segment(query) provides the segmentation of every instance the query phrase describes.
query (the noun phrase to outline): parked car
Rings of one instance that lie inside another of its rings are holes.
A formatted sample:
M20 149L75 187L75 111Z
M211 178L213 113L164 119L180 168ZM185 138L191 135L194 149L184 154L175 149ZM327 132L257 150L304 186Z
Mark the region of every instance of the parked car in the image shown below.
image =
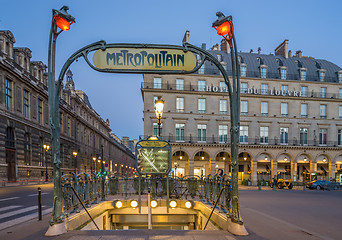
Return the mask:
M312 189L320 190L321 189L330 190L334 190L338 189L338 183L334 182L332 182L325 180L314 180L316 181L308 182L306 185L307 188Z

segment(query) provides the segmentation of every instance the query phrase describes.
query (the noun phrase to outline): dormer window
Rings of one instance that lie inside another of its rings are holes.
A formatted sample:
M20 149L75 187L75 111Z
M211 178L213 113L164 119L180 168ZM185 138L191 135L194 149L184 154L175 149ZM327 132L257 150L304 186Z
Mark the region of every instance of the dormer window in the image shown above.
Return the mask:
M324 82L325 78L325 70L321 70L323 69L319 70L319 78L320 82Z
M341 83L342 83L342 70L337 73L338 75L338 82Z
M221 54L217 54L217 60L220 62L222 62L222 55Z
M246 64L240 64L240 76L242 77L246 77L247 75L247 68Z
M300 80L305 81L306 79L306 69L301 69L299 70L300 76Z
M280 67L280 77L282 80L286 80L287 78L287 68L285 67Z
M265 66L260 66L260 78L266 78L267 76L267 67Z

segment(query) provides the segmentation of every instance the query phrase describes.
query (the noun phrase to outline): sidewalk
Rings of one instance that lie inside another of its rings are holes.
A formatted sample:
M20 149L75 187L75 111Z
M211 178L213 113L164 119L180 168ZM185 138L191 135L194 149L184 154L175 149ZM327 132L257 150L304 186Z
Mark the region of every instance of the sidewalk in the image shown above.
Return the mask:
M35 180L22 180L14 182L4 181L0 181L0 188L12 187L19 186L31 185L46 184L52 183L52 181L44 182L46 181L41 179L37 179Z

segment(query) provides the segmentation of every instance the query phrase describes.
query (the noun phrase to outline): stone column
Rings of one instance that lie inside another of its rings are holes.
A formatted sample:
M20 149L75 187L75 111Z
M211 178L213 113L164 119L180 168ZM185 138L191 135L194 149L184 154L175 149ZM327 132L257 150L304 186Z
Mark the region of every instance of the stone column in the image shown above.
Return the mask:
M272 178L276 177L277 173L277 161L273 160L271 162L271 179L269 180L272 180Z
M310 161L310 182L311 180L311 178L312 174L311 176L312 173L316 173L317 171L317 163L316 163L312 161Z
M298 175L297 174L297 163L293 161L291 161L291 166L290 164L291 170L291 181L298 181L297 177L296 178L296 180L294 177Z
M329 180L332 179L336 179L335 172L335 163L331 162L329 162Z
M224 162L224 172L225 174L229 174L229 169L230 161L227 160L227 158Z
M217 172L215 172L216 160L214 159L212 159L208 162L210 162L209 167L210 169L209 170L211 175L213 175Z
M188 167L185 172L185 175L194 175L194 159L190 159L189 157L188 163Z
M257 184L257 161L251 161L251 182L253 186L256 186Z

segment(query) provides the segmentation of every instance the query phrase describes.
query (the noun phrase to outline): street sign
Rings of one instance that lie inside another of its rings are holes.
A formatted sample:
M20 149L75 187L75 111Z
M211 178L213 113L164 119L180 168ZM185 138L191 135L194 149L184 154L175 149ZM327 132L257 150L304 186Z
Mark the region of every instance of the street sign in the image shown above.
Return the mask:
M138 48L128 47L124 48L120 47L109 47L104 50L100 49L95 52L93 56L93 63L98 69L107 70L111 69L120 70L155 70L156 72L165 70L174 71L191 71L196 67L197 61L195 56L191 51L185 52L179 49L157 48Z
M171 145L167 141L161 140L156 137L150 137L140 141L136 145L136 160L137 170L139 174L166 174L170 171L171 163Z

